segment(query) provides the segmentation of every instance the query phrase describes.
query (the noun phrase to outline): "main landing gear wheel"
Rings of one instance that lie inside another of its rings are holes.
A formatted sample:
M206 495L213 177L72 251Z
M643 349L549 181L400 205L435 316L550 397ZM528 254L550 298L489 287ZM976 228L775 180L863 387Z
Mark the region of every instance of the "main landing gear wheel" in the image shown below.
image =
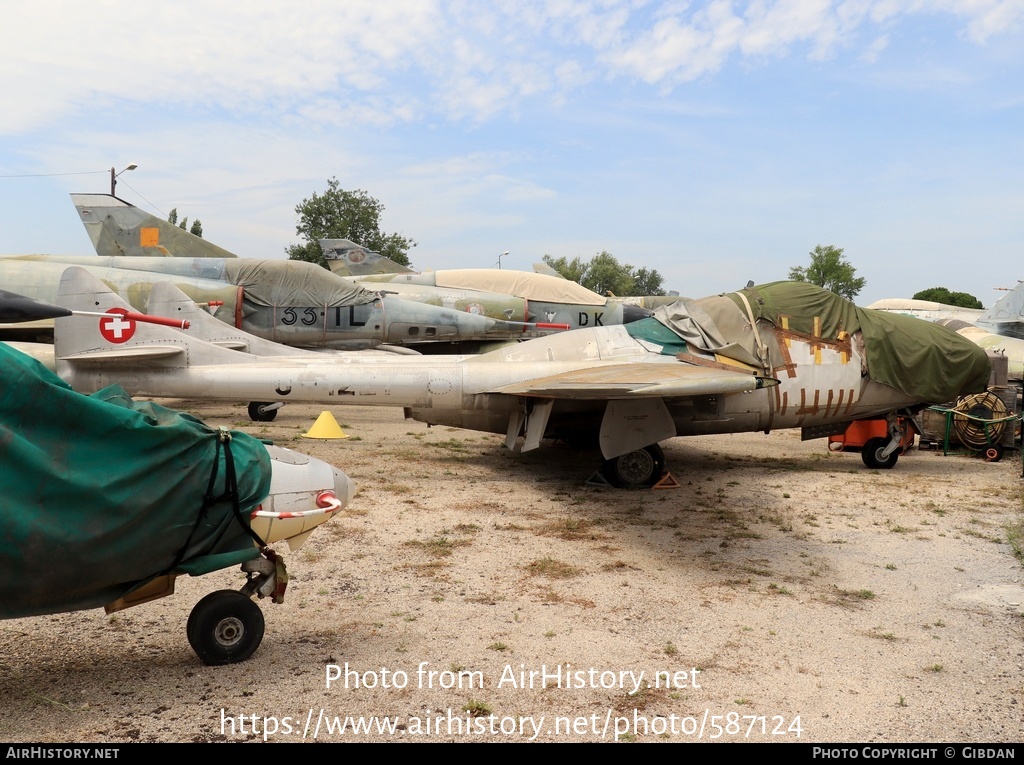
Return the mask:
M240 662L249 658L261 643L265 628L265 621L261 610L257 604L240 592L232 590L221 590L209 594L197 603L189 617L186 630L189 643L204 664L215 666Z
M607 480L614 486L618 488L645 488L653 486L664 475L665 461L664 454L659 444L653 444L642 449L624 454L604 462L603 472Z
M248 405L248 415L251 420L255 422L269 422L274 420L277 416L278 408L271 409L267 409L271 402L250 402Z
M882 453L888 442L887 438L870 438L865 444L862 450L862 460L867 467L873 469L891 469L897 462L899 455L899 449L895 450L887 457L883 458Z

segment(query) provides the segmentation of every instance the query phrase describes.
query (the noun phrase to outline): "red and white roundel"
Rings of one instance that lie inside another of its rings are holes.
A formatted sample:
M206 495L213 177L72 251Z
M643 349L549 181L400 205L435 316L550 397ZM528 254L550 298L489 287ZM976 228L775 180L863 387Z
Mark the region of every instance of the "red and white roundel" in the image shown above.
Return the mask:
M136 321L125 317L128 311L122 308L112 308L107 311L107 315L100 319L99 330L104 339L111 343L119 344L128 341L134 334L136 327Z

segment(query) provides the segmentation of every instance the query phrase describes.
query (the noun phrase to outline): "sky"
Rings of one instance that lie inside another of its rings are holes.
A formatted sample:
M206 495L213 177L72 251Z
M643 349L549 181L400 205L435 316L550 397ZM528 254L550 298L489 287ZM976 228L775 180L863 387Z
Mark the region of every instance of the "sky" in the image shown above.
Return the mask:
M243 257L280 258L297 241L295 206L336 177L342 189L363 189L385 205L381 228L417 241L409 256L416 268L495 267L502 252L502 267L528 269L545 255L589 258L606 250L623 262L659 270L667 287L693 298L785 278L818 244L838 246L866 283L858 304L938 286L973 294L988 306L1024 272L1024 0L773 0L690 2L603 0L502 1L348 0L141 3L122 0L0 0L0 253L93 254L68 193L110 191L110 170L139 166L118 176L117 196L163 218L171 211L202 221L205 238Z

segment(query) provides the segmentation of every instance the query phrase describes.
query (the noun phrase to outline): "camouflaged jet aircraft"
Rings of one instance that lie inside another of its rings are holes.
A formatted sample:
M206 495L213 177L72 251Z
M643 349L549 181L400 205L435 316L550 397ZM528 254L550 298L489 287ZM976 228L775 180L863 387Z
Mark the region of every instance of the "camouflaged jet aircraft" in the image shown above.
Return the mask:
M604 298L572 282L524 272L483 269L454 270L417 274L385 257L346 240L326 240L325 251L336 275L332 278L355 292L347 301L358 304L374 297L408 308L405 303L427 306L419 311L433 316L438 310L477 316L488 328L484 331L477 328L456 333L415 328L393 334L384 342L409 345L423 345L473 341L480 343L528 339L580 326L598 326L622 323L649 315L645 309ZM225 271L230 272L240 260L231 253L107 194L72 194L72 200L100 257L129 256L139 260L158 259L150 268L174 273L167 260L193 259L196 268L212 269L212 262L222 263ZM344 315L322 317L315 307L308 310L300 308L288 318L294 323L344 321ZM283 262L277 262L279 271L286 269ZM499 322L488 326L486 319Z
M599 295L581 285L558 276L523 271L496 269L444 269L418 273L348 240L324 240L319 241L332 272L344 275L367 288L397 295L405 299L446 307L499 319L537 323L538 327L552 329L594 327L624 324L650 316L651 311L636 301Z
M916 319L868 311L808 283L774 283L695 301L682 301L646 320L622 326L587 328L531 340L477 356L367 358L355 353L328 360L255 357L188 337L182 331L124 320L125 304L83 270L70 268L62 279L60 303L71 310L104 310L111 318L59 317L55 334L58 373L76 389L93 391L116 381L135 395L309 402L404 407L407 416L424 422L506 434L506 447L531 451L547 437L600 447L605 477L617 486L651 486L662 477L665 462L659 442L675 436L801 428L807 438L842 431L851 421L912 409L986 388L990 365L984 350L949 330ZM882 463L900 444L894 416L892 438L876 450Z
M294 346L357 349L389 344L398 346L467 341L506 341L530 336L537 330L532 323L510 322L406 300L368 290L312 264L296 261L237 258L193 235L109 195L71 195L92 241L103 257L85 256L72 257L35 255L0 257L0 281L7 290L54 303L61 274L70 264L85 267L121 295L138 310L146 311L151 284L168 279L199 303L215 307L215 315L224 322L270 340ZM148 255L128 258L115 256L128 248ZM188 257L167 257L166 242L178 252L190 253ZM191 256L198 251L207 257Z

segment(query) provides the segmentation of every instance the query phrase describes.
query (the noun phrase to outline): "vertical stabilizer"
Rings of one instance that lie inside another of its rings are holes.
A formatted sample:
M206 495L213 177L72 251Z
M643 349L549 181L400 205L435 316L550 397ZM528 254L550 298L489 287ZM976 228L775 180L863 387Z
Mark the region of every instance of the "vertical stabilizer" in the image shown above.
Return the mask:
M131 306L113 292L100 280L81 267L69 267L61 278L58 303L71 311L92 313L59 318L55 320L54 347L59 374L75 387L74 376L68 374L68 364L97 364L112 378L104 384L116 381L118 367L155 363L167 367L174 366L183 367L191 364L236 363L248 360L246 355L193 338L188 333L161 323L152 323L134 312Z
M413 270L379 253L375 252L347 239L323 239L318 241L331 270L341 276L359 276L373 274L402 273L414 273Z
M1008 292L1002 297L985 313L977 319L976 323L991 329L1001 335L1017 338L1024 338L1024 282L1020 282L1016 287Z
M166 221L160 219L114 196L106 194L71 194L72 200L98 255L105 256L183 257L206 258L236 258L234 254Z

